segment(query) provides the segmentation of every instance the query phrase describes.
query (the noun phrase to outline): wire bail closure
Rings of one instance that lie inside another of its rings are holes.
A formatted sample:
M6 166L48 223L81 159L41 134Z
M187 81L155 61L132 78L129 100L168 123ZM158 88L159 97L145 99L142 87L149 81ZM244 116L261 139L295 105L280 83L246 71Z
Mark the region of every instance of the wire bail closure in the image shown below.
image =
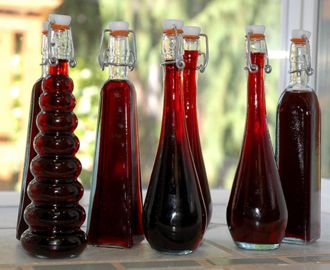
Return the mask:
M309 76L313 75L314 71L312 67L311 66L311 62L310 47L310 43L308 38L305 34L301 37L305 40L306 46L306 53L304 58L306 66L306 74ZM307 58L306 56L307 54Z
M48 47L48 63L50 66L54 66L58 65L59 61L58 56L56 52L55 46L57 45L55 41L53 40L52 39L52 32L55 32L52 26L56 23L52 20L49 21L47 37ZM66 59L70 62L69 63L70 67L74 68L77 64L77 63L74 57L74 48L73 43L72 32L70 27L69 27L64 30L68 32L68 40L69 38L68 46L69 56L68 54ZM42 63L42 65L46 65L46 63Z
M258 67L256 64L252 64L251 55L251 34L253 34L252 32L248 32L246 36L246 52L247 66L243 69L247 70L252 73L256 73L258 71ZM266 64L264 68L264 70L267 74L271 73L272 69L272 68L269 62L268 51L266 42L264 42L265 48Z
M173 24L173 28L172 28L174 32L176 46L175 51L175 60L166 60L161 62L162 65L171 64L176 64L177 68L180 69L184 69L185 65L183 58L183 39L182 34L179 33L177 29L176 25Z
M199 37L203 37L205 41L205 52L199 52L199 55L203 57L203 63L202 63L197 67L197 71L198 70L202 73L204 72L208 64L209 60L209 53L208 36L205 34L199 34Z
M101 41L99 51L98 58L98 62L100 66L102 71L103 71L105 67L112 66L127 66L131 72L132 71L133 71L135 67L137 59L137 54L136 37L135 33L132 29L127 31L132 35L132 48L129 52L128 62L126 63L120 64L113 62L111 62L110 57L110 52L109 47L105 48L104 43L104 38L106 33L110 33L108 34L111 35L112 31L111 29L105 29L102 33Z

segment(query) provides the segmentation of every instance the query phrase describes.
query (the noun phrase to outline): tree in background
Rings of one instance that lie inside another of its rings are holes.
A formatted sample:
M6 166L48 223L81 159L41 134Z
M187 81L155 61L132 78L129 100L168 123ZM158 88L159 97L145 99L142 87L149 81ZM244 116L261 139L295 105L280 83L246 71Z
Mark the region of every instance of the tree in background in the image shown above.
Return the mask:
M137 38L138 58L137 68L129 75L136 88L138 99L140 150L142 170L142 178L145 185L149 181L158 143L161 121L163 96L162 89L162 69L160 65L160 45L162 29L162 20L166 18L183 18L186 25L199 25L209 37L210 51L210 61L206 72L199 76L199 91L198 96L200 132L206 167L211 187L230 187L235 171L243 137L246 109L246 78L244 70L245 60L244 30L246 24L265 24L269 49L279 44L280 0L185 0L181 1L157 0L70 0L66 0L58 11L73 16L72 25L78 65L70 73L76 84L75 90L78 103L76 111L80 120L77 130L77 134L81 141L79 156L84 168L81 178L87 188L90 184L98 109L99 92L107 77L107 72L101 72L96 61L97 57L101 33L109 21L124 20L130 22L130 27L136 31ZM279 65L272 62L274 71L266 78L266 86L268 121L271 135L274 135L276 105L278 97L278 81Z

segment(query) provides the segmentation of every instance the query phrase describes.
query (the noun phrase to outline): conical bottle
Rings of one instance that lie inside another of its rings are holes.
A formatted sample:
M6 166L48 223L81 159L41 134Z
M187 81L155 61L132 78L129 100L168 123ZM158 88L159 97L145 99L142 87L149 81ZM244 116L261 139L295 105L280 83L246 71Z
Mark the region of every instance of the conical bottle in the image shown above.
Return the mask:
M134 244L143 240L141 183L138 139L136 97L134 86L127 78L128 69L133 70L136 61L135 36L133 31L129 30L127 22L111 22L108 29L103 32L109 35L109 45L107 49L100 51L99 60L101 67L110 66L110 74L109 79L102 88L100 106L94 163L93 180L88 221L88 234L87 239L89 244L103 246L111 246L130 247ZM128 34L133 34L133 50L130 50ZM102 49L103 38L100 45Z
M206 35L201 33L201 28L194 26L183 26L184 50L184 55L183 57L185 65L183 73L184 105L187 130L191 150L203 196L203 197L207 212L207 225L209 224L212 216L212 201L205 166L202 151L199 134L197 111L197 76L196 71L204 72L208 62L208 40ZM200 37L205 38L206 44L206 53L202 53L200 50ZM200 65L197 63L200 55L204 56L204 63Z
M30 164L32 160L36 155L36 153L33 147L33 143L34 139L38 132L36 121L37 116L40 111L39 98L42 92L42 81L46 76L48 72L48 41L47 39L49 23L48 21L43 22L42 29L42 47L41 51L42 55L42 76L37 81L34 85L32 90L31 97L29 119L28 129L27 136L27 141L25 153L25 157L22 180L20 199L17 222L16 231L16 237L19 241L22 234L28 227L24 219L24 212L26 208L31 202L30 198L28 197L27 190L28 185L33 178L30 168Z
M28 194L32 203L26 208L24 217L30 228L21 235L21 242L24 249L33 256L50 258L73 257L79 255L87 245L85 233L80 228L85 219L85 210L78 204L83 194L83 186L76 180L81 171L81 164L75 155L79 148L79 140L73 133L78 123L77 116L72 112L75 105L75 99L72 94L73 88L73 82L69 75L69 64L75 66L70 25L71 17L52 13L49 17L50 25L48 34L49 64L49 73L42 83L42 93L39 100L41 110L37 117L37 125L39 132L34 141L34 148L37 154L31 163L31 171L34 177L28 187Z
M189 254L198 247L204 235L207 220L205 207L199 183L190 148L185 121L183 97L182 70L184 66L183 57L183 45L182 30L183 22L179 20L165 20L163 25L162 54L164 69L164 107L160 139L157 153L144 205L143 221L145 236L151 247L159 251L172 254Z
M264 26L248 26L246 29L246 37L248 81L248 92L247 97L248 101L247 116L244 136L241 154L232 188L227 210L227 222L232 238L238 247L246 249L266 250L278 248L284 236L287 220L287 210L284 197L269 135L266 118L266 109L264 91L264 69L268 73L272 70L268 63L267 50L264 32Z
M320 236L321 183L320 166L320 120L321 114L317 96L315 92L309 85L309 78L312 74L311 61L309 43L310 32L302 30L293 30L292 34L290 54L290 83L281 96L278 104L277 113L276 157L283 190L288 210L288 223L283 241L289 243L302 244L311 242L317 240Z

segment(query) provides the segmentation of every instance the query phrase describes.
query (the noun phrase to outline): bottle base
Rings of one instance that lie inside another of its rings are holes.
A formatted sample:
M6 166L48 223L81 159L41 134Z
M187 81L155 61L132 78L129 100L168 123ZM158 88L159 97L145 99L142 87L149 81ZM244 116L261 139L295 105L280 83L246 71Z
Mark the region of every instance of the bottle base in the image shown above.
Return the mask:
M112 244L90 244L91 246L101 248L108 248L119 249L123 249L128 248L130 247L118 245Z
M280 244L258 244L242 242L235 241L235 243L238 247L242 249L253 250L273 250L279 248Z
M159 250L157 251L165 255L178 256L182 256L191 254L194 251L192 250L170 250L162 251L164 250Z
M79 256L86 247L87 243L84 231L79 231L74 234L53 234L45 235L33 233L27 229L22 235L21 240L21 244L27 253L32 256L39 258L52 258L56 259L65 258L71 258Z
M306 245L311 244L317 240L318 238L313 239L308 241L300 238L294 237L284 237L282 241L284 243L289 244L302 245Z

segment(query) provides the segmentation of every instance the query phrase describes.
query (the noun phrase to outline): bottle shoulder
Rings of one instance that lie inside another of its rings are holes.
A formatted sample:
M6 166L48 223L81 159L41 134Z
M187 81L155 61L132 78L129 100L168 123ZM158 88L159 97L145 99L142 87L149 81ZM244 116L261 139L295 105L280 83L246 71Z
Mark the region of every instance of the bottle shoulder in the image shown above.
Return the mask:
M106 81L102 88L103 91L106 91L114 89L120 90L119 89L135 91L135 88L133 84L130 80L116 80L108 79L110 80Z
M278 105L278 109L291 107L292 108L298 108L298 106L300 110L309 110L312 108L318 108L319 111L319 103L318 98L315 92L312 88L304 89L296 89L288 88L281 94Z

